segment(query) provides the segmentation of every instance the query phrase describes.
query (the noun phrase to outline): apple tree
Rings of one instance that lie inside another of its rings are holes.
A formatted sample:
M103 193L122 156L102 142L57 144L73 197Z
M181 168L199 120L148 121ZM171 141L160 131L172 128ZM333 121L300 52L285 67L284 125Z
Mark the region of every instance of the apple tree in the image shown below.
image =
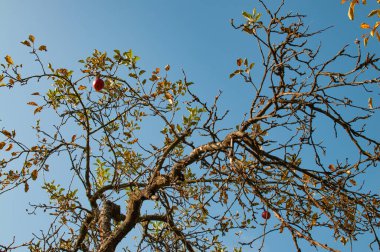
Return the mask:
M49 214L54 217L48 229L22 243L1 244L0 251L25 247L32 251L114 251L123 249L127 251L240 251L251 248L260 251L273 234L287 235L297 251L308 242L313 247L336 252L336 243L327 244L317 235L322 229L344 245L359 238L364 234L372 236L371 248L380 249L378 230L380 223L380 197L363 185L366 173L370 173L379 162L380 150L378 139L366 130L366 125L374 125L379 108L374 102L379 100L379 57L373 54L363 55L360 43L344 47L329 58L320 56L320 48L312 46L310 42L322 31L309 31L303 22L304 15L282 12L284 2L276 9L271 9L260 0L260 12L243 12L242 22L231 20L232 27L252 38L259 61L253 62L248 58L238 58L230 75L251 88L244 98L250 100L250 106L241 109L242 119L231 129L224 124L228 113L219 109L219 92L213 101L204 101L194 90L194 85L183 72L183 78L172 80L170 65L149 71L139 67L139 58L131 50L124 52L116 50L111 54L95 50L93 54L81 61L81 67L77 71L57 67L42 60L47 47L39 44L32 35L22 43L34 56L41 71L28 75L23 73L23 66L7 54L1 65L1 92L11 92L15 86L25 87L34 83L47 83L45 91L32 92L34 99L25 101L37 118L33 125L36 141L31 145L18 137L17 130L2 127L0 137L0 195L12 193L16 187L21 187L27 192L41 186L51 200L42 203L32 202L31 209L38 214ZM39 180L45 173L54 175L57 156L66 160L60 167L69 175L49 180ZM343 138L353 151L340 159L329 156ZM234 248L228 247L226 238L239 240ZM147 129L157 135L156 139L145 139ZM250 234L248 240L242 241L234 237L243 234ZM359 99L350 98L349 93L365 97L365 104ZM135 245L122 242L134 235ZM62 185L64 179L72 179L68 187Z

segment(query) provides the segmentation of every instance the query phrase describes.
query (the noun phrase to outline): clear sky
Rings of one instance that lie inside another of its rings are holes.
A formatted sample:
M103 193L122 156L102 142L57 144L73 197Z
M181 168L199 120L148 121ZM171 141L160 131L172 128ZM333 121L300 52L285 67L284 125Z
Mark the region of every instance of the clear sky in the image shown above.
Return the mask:
M229 75L234 69L238 57L247 57L253 61L258 60L255 44L248 36L231 28L229 21L232 18L240 20L242 10L250 11L259 4L254 0L164 0L160 1L146 0L118 0L110 1L92 0L68 1L28 0L0 0L0 5L2 24L0 31L0 55L2 62L5 55L10 54L16 63L24 63L30 67L27 71L33 72L37 69L32 63L33 59L24 46L19 43L31 34L35 35L37 42L47 45L48 51L44 58L45 62L52 62L54 66L60 66L78 70L78 60L92 53L93 49L105 50L111 53L115 48L123 51L132 50L141 57L140 65L149 70L170 64L175 75L180 76L183 68L187 74L187 78L196 84L195 89L200 96L207 100L215 96L222 89L224 93L221 100L222 109L232 110L227 122L234 125L240 122L244 115L241 109L249 101L243 98L247 90L238 79L229 79ZM342 6L339 0L288 0L285 9L294 12L307 13L306 23L312 29L320 29L334 24L333 28L316 37L316 45L321 41L324 55L332 54L346 44L352 44L354 40L362 34L359 26L370 7L359 6L356 21L348 21L347 16L347 4ZM0 241L9 240L14 236L24 239L30 238L30 232L38 233L41 225L47 225L40 216L27 216L25 211L29 202L44 201L44 196L36 189L24 194L21 189L17 194L0 195ZM24 129L17 132L27 139L31 139L29 127L32 123L34 118L29 108L25 105L33 87L15 88L11 93L0 88L0 128L5 127ZM293 251L293 246L289 237L277 237L273 240L268 239L265 251ZM380 52L380 44L371 39L367 50ZM354 245L354 251L368 251L366 242L359 242ZM370 5L376 0L368 0ZM350 251L347 246L343 251Z

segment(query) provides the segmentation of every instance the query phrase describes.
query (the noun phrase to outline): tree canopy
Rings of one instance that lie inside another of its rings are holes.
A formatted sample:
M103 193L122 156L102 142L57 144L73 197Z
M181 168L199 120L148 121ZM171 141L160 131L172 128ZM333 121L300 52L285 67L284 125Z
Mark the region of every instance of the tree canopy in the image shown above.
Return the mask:
M334 245L319 240L318 232L326 232L345 245L356 240L364 234L372 236L371 248L380 249L380 242L377 234L380 223L380 196L365 185L366 174L376 168L380 158L379 136L368 133L367 127L376 123L374 119L380 107L374 103L379 100L379 57L371 53L363 54L360 42L344 46L328 59L320 56L321 48L312 43L314 38L325 30L312 31L304 22L305 15L283 12L284 0L274 10L260 0L258 10L242 12L243 22L231 21L232 28L249 36L255 43L252 47L259 57L255 62L245 57L236 59L236 68L231 71L230 78L237 78L251 89L246 98L250 100L250 106L241 108L242 118L232 128L224 125L229 112L220 110L220 93L211 101L205 101L196 91L196 86L183 71L182 78L172 80L170 65L150 71L140 68L140 59L132 50L109 53L97 50L80 62L81 68L72 70L43 62L47 46L39 44L33 34L21 42L33 56L40 71L25 75L23 64L6 55L1 65L0 90L11 92L17 86L25 88L36 82L52 84L44 90L31 93L33 99L25 101L37 117L33 125L36 142L30 143L18 137L17 130L1 127L0 137L0 197L22 186L25 193L41 185L50 199L45 203L31 202L32 213L53 215L49 228L23 242L0 243L0 250L6 251L25 247L32 251L157 251L243 251L250 248L261 251L272 233L288 236L297 252L306 244L329 251L338 251ZM340 140L353 148L344 158L330 157ZM51 180L38 179L56 169L65 169L66 178L58 177ZM251 234L248 240L236 242L233 248L227 246L225 238L234 239L243 234ZM136 246L122 242L133 235L137 242ZM348 93L366 97L366 103L350 97ZM155 139L146 139L147 130L156 135ZM335 145L326 138L336 138Z

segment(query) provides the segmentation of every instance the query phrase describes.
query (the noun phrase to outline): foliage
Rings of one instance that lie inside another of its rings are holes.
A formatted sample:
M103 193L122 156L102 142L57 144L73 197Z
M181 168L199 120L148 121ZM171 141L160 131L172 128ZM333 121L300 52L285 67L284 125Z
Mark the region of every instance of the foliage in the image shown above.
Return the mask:
M367 34L363 35L363 42L365 46L366 46L370 37L372 37L376 36L377 39L380 43L380 34L378 30L377 29L380 25L380 21L376 21L373 26L365 22L361 23L360 27L363 29L370 29L370 30L369 34ZM350 20L354 20L355 12L355 6L361 3L360 2L359 0L351 0L350 3L348 11L348 17ZM376 17L380 18L380 8L376 9L372 9L368 14L368 18L375 17ZM361 0L362 4L365 5L367 4L367 0ZM343 4L348 1L346 0L341 0L341 3ZM380 0L376 0L378 4L380 4Z
M364 173L372 170L378 163L380 156L379 142L365 130L364 124L374 123L372 118L379 109L375 104L379 79L379 58L371 54L363 57L359 43L355 55L347 45L328 59L320 59L319 50L309 46L309 41L322 31L310 32L305 28L302 14L282 14L283 2L277 10L270 9L260 0L263 16L256 11L243 13L244 22L240 24L231 21L232 26L250 36L257 44L254 49L261 60L255 64L246 58L238 58L230 77L240 79L252 88L252 93L247 93L251 106L242 110L246 117L233 129L224 127L227 114L218 110L218 94L212 102L202 101L192 90L192 84L184 74L180 80L170 81L170 66L155 69L150 73L139 66L139 58L131 50L122 52L116 49L112 55L95 50L93 54L80 62L82 66L79 72L42 63L41 54L48 50L45 45L38 46L33 35L21 43L29 48L42 72L27 76L22 73L23 66L7 55L2 66L0 81L2 89L28 85L34 81L52 84L45 92L33 92L33 100L27 102L37 117L35 125L36 143L29 145L17 137L16 130L1 128L0 195L22 185L26 193L37 185L41 174L54 173L55 160L58 155L65 157L67 174L71 173L73 182L66 189L61 182L63 178L45 182L42 186L49 196L50 202L33 205L35 212L42 210L56 217L49 228L29 242L19 245L0 245L5 250L27 245L31 251L112 251L126 245L125 250L168 251L226 251L225 235L231 237L261 229L261 234L237 245L234 251L242 251L249 246L261 251L266 237L273 232L290 234L297 251L301 251L299 241L303 239L313 246L336 252L333 246L318 240L318 232L324 230L343 243L358 239L362 233L374 235L372 244L380 245L376 232L380 224L379 195L366 191L361 182ZM356 151L349 154L345 159L326 159L326 153L334 153L335 146L325 139L334 134L338 140L346 139ZM105 80L105 89L96 93L88 84L95 76ZM137 228L141 228L136 247L121 242ZM350 99L346 92L353 92L363 95L372 94L365 105L354 99ZM157 139L147 143L144 133L157 130ZM274 225L261 217L264 210L271 214ZM57 120L45 121L42 115L54 116Z

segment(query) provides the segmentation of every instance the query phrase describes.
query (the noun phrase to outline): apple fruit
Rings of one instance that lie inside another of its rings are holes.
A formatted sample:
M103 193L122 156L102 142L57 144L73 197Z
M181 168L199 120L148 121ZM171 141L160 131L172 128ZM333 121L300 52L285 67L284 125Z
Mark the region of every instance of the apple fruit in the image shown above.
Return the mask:
M270 212L266 211L263 211L262 216L262 218L266 220L270 218L271 216Z
M97 76L93 82L93 85L94 89L98 92L102 90L104 87L104 81L100 78L98 77Z

